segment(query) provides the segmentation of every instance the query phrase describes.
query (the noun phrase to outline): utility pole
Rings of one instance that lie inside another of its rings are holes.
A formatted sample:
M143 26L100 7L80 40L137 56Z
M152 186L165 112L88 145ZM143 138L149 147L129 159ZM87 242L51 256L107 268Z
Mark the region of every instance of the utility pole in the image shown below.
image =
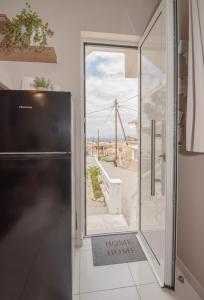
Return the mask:
M128 145L128 141L125 131L122 120L120 114L119 109L117 109L117 111L119 119L123 133L126 144L127 145Z
M94 154L94 138L92 138L92 158Z
M97 148L98 152L98 161L100 157L99 153L100 139L99 132L99 128L98 131L98 141L97 146L98 150Z
M117 124L118 126L117 122L118 124L117 120L118 112L118 103L116 98L114 103L115 111L115 157L114 164L116 168L117 166L117 161L118 157L117 153L118 149L118 145L117 141L118 137L117 138L118 131Z

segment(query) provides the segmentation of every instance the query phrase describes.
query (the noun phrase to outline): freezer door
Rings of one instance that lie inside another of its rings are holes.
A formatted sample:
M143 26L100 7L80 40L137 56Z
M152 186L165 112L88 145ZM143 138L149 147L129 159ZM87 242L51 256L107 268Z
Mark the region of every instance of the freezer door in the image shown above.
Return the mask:
M34 159L32 160L0 160L0 271L0 299L5 300L71 300L72 291L71 266L71 194L70 161L65 159L54 160L48 159Z
M21 91L16 91L0 90L0 153L5 152L70 152L71 121L71 110L70 93L66 92Z

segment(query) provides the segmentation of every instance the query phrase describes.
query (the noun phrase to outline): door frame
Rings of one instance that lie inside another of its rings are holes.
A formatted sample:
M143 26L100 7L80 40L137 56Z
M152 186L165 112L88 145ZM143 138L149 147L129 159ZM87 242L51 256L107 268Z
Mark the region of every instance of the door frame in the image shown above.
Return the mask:
M81 190L82 189L80 212L81 218L77 218L78 222L78 235L81 239L83 245L83 237L91 237L87 233L86 227L87 229L86 218L87 214L86 209L86 176L85 172L86 164L86 72L85 53L85 49L87 45L94 46L103 46L108 47L138 49L138 42L140 38L139 36L133 35L114 34L106 33L101 33L87 32L83 31L81 34L81 80L82 114L83 123L82 142L83 148L81 154L83 158L81 165L81 173L83 177Z
M147 27L142 38L139 43L139 66L141 66L141 46L159 17L164 12L164 17L166 29L166 42L165 40L167 55L166 64L168 72L166 80L167 84L166 111L166 145L171 145L166 148L166 178L165 182L166 190L166 214L165 237L165 252L164 265L162 269L141 230L141 182L140 178L141 170L141 148L139 145L140 155L139 159L140 163L139 172L139 191L140 213L139 229L138 238L153 270L157 279L161 286L165 286L173 289L175 285L175 272L176 250L176 216L177 194L177 113L178 85L177 81L178 75L177 48L177 0L162 0L153 17ZM139 103L139 107L140 129L141 127L141 77L139 74L139 92L140 98ZM141 134L138 140L141 146Z

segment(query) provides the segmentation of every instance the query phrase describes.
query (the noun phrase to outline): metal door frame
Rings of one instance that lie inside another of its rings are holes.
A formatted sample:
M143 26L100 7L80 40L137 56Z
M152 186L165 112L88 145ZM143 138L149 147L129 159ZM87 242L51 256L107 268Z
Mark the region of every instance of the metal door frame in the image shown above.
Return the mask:
M110 48L114 48L118 49L119 48L134 49L138 51L138 45L134 45L126 42L122 43L123 42L116 43L115 41L111 42L89 41L84 41L83 44L83 57L84 83L84 101L83 105L84 113L84 135L83 133L84 139L84 237L98 236L103 235L118 234L122 234L120 233L122 232L117 232L107 233L93 234L89 235L87 232L87 208L86 187L86 55L85 51L87 46L105 47ZM134 233L134 231L129 230L131 231L123 231L122 233Z
M150 32L152 28L161 14L164 14L166 30L166 54L167 78L166 77L167 84L166 115L166 146L166 158L167 156L166 165L166 215L165 238L165 255L163 271L143 234L141 230L141 146L140 149L139 189L140 217L138 238L145 252L149 262L161 286L166 286L173 289L175 285L175 271L176 249L176 216L177 194L177 110L178 88L177 80L178 76L177 49L177 0L162 0L139 43L139 55L140 59L139 64L141 67L141 47L144 41ZM141 74L140 72L139 81L139 92L140 98L139 102L140 122L140 129L141 127ZM141 145L141 133L139 140Z

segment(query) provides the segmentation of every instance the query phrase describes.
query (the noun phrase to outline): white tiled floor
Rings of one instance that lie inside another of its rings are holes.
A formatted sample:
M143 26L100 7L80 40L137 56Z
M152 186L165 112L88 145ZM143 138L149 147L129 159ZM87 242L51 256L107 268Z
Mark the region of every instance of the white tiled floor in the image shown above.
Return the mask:
M189 284L186 282L185 284L177 283L177 284L175 292L171 291L167 290L169 289L160 288L158 284L156 284L156 283L143 286L138 286L137 288L141 298L143 300L155 299L156 300L201 300Z
M94 292L87 294L83 294L80 296L80 300L122 300L126 299L131 300L140 300L139 294L138 293L136 287L129 287L127 288L123 288L111 290L109 290L98 292ZM128 295L128 299L127 297Z
M130 272L127 264L119 264L103 266L93 267L92 250L86 250L81 252L80 275L80 293L84 293L96 291L106 290L119 288L131 286L134 286L134 282Z
M80 272L80 251L78 248L76 252L75 250L74 256L75 255L74 261L75 265L74 263L73 281L73 294L77 295L78 293L79 295L79 284L80 280L79 276ZM76 298L72 299L75 300L75 299ZM76 300L78 300L77 297Z
M93 266L91 240L86 238L82 249L77 249L78 253L76 256L76 260L75 265L79 272L78 277L76 273L73 280L76 281L74 284L74 293L73 300L152 300L201 300L188 283L187 280L184 285L177 280L175 292L160 288L156 281L156 279L147 261L124 264L119 264L95 267Z
M140 262L128 263L128 266L133 278L134 282L136 286L139 285L148 284L157 282L157 281L147 261L142 261Z

